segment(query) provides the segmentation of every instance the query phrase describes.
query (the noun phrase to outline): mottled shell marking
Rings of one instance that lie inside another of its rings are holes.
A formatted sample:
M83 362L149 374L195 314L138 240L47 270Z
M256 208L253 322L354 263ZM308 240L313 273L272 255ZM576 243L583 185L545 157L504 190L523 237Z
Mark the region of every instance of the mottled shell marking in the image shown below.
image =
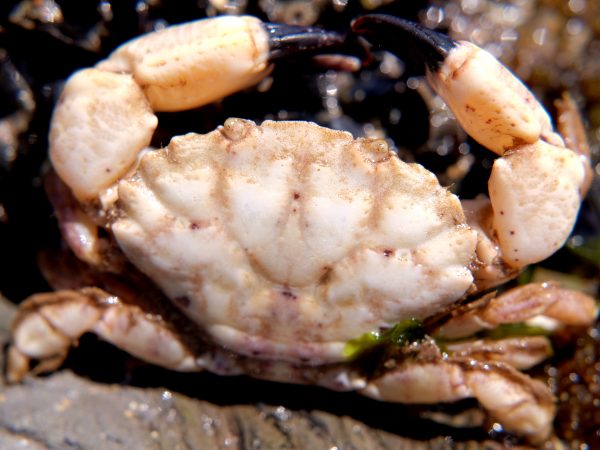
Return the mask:
M223 128L204 135L191 134L175 138L167 148L144 155L136 175L119 183L121 218L112 226L115 236L128 257L173 299L186 299L186 312L209 331L217 341L240 352L265 357L333 361L341 359L345 341L408 317L422 318L459 298L473 281L468 267L476 246L476 233L466 226L458 199L439 185L435 177L420 166L402 163L380 140L354 139L347 132L333 131L306 122L266 122L261 126L239 119L229 119Z

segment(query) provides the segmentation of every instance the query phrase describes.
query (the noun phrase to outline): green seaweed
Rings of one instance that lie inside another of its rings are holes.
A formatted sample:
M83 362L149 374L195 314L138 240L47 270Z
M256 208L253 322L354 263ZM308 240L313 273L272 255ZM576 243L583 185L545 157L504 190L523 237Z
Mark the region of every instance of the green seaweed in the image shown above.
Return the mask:
M388 346L402 346L408 343L416 341L422 338L424 334L422 322L416 319L412 318L405 320L386 330L369 332L347 342L344 348L343 355L348 359L355 359L377 348Z

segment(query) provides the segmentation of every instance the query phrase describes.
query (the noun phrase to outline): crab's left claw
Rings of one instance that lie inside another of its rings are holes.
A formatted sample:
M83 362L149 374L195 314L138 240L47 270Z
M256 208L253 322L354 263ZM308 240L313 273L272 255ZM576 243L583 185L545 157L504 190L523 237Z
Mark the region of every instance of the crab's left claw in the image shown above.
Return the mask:
M493 211L491 231L486 239L499 248L498 255L490 260L498 260L515 270L546 258L562 246L572 230L585 189L589 182L589 157L582 144L573 149L567 148L561 136L554 131L548 114L523 83L490 54L472 43L454 40L444 35L400 19L382 15L369 15L356 20L353 25L354 31L402 56L410 49L410 53L418 56L426 66L427 77L434 90L443 98L467 133L480 143L501 156L495 161L489 183L489 194ZM570 107L562 110L561 115L576 116ZM581 142L581 138L570 140L567 135L567 142ZM570 133L569 127L562 127L564 132Z

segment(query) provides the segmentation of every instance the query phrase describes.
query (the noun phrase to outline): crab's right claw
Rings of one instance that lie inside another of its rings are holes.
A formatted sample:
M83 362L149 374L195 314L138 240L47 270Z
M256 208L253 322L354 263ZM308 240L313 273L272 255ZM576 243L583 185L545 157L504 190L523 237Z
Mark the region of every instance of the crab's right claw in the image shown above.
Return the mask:
M270 73L272 61L298 54L311 54L342 46L346 38L338 33L319 28L266 23L253 16L222 16L216 18L200 20L166 28L161 31L144 35L123 45L97 66L100 70L131 74L137 85L142 87L153 111L180 111L204 105L256 84Z
M202 106L260 82L271 72L273 61L290 55L315 53L343 46L346 41L344 35L314 27L288 26L265 23L254 17L221 16L217 18L201 20L167 28L162 31L145 35L123 45L95 67L77 72L68 80L53 116L50 133L50 157L56 171L81 202L93 200L127 173L135 163L140 152L150 144L157 122L154 111L179 111Z
M380 15L369 15L356 20L353 26L354 31L402 56L406 46L425 63L428 80L434 89L446 102L466 132L479 142L502 157L495 161L489 183L489 193L493 210L491 239L496 241L500 249L499 258L515 270L548 257L564 244L574 225L589 172L589 157L574 149L566 148L563 139L554 131L548 114L523 83L490 54L472 43L453 40L441 34L409 22Z

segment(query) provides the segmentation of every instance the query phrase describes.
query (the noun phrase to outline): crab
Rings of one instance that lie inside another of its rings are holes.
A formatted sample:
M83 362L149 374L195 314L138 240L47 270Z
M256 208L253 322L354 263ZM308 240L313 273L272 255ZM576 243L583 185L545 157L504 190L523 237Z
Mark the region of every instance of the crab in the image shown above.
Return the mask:
M525 285L498 295L489 290L514 277L527 265L543 260L561 247L571 232L590 179L589 152L575 105L568 97L558 104L561 135L554 131L548 114L524 85L486 51L395 17L371 15L354 20L352 32L393 51L409 47L424 61L430 86L444 99L468 134L497 154L489 183L489 198L461 201L421 165L403 163L383 139L358 138L308 122L255 122L233 117L213 132L174 137L165 149L148 148L157 123L156 111L177 111L201 106L258 83L270 73L273 61L290 53L340 47L345 39L325 30L263 23L251 16L223 16L170 27L127 42L94 67L74 73L67 82L53 115L49 140L52 169L46 187L70 253L46 266L49 280L57 291L35 295L23 302L14 323L7 372L14 382L29 373L55 370L84 333L90 332L146 361L179 371L208 371L225 375L245 374L261 379L318 385L341 391L353 390L381 401L415 403L451 402L474 396L490 417L506 429L536 444L551 435L554 412L553 397L545 385L522 372L547 358L552 352L547 336L490 337L501 325L535 321L549 331L592 323L598 312L591 297L550 283Z

